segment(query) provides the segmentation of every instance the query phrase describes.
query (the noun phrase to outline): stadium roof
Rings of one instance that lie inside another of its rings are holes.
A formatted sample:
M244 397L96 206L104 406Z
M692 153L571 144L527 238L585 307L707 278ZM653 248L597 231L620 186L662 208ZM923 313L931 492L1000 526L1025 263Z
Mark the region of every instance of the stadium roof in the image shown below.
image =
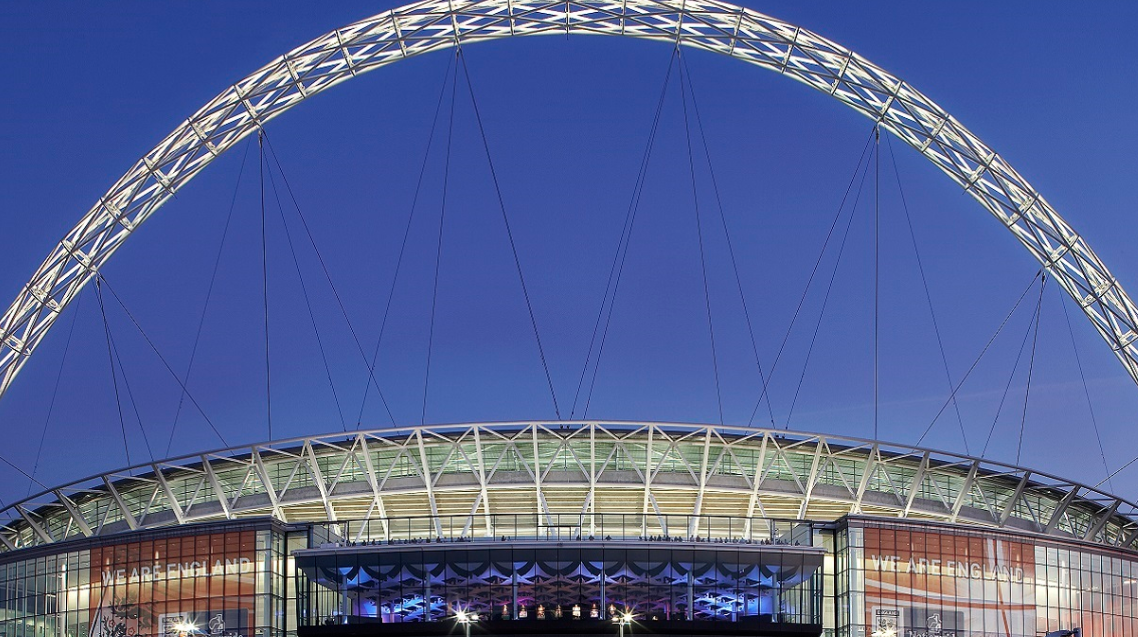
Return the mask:
M1095 489L1045 473L951 453L839 436L731 426L591 421L437 425L330 434L235 447L145 464L79 480L51 489L0 510L0 552L134 530L267 515L289 522L416 518L443 534L440 519L460 519L461 534L493 535L492 513L508 512L542 518L618 513L644 515L648 525L663 529L674 515L828 521L849 514L909 518L1001 528L1138 551L1138 505ZM398 527L414 534L414 524Z

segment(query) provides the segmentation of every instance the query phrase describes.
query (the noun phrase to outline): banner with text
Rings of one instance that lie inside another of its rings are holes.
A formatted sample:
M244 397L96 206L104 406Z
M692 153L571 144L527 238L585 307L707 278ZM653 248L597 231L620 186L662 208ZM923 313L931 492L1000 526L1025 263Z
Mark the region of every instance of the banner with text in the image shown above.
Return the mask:
M249 637L252 633L256 587L255 558L255 531L241 531L143 541L91 549L91 599L99 601L92 611L89 637L188 637L195 635L214 637Z
M903 529L865 528L863 570L865 581L867 633L880 637L952 637L975 634L1010 636L1035 635L1035 547L1028 543L983 537Z

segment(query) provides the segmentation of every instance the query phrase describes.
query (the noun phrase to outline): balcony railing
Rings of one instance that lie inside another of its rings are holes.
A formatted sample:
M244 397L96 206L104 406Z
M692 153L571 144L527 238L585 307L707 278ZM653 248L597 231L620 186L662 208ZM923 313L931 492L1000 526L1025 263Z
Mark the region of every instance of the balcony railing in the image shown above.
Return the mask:
M557 541L596 540L614 541L629 540L644 540L812 546L813 542L812 524L801 520L707 515L664 515L629 513L554 513L541 515L527 514L494 513L470 515L390 517L320 523L312 526L313 548L400 542L487 542L509 540Z

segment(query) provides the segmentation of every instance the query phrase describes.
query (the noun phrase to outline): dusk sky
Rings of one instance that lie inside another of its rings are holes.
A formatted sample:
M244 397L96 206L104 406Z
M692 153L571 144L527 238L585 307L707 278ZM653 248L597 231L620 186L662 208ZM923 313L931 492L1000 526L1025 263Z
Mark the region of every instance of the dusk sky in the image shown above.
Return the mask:
M953 383L961 380L1040 267L1005 228L911 147L882 138L879 176L870 164L857 207L851 196L788 338L786 332L863 151L873 123L827 96L756 66L704 52L683 52L706 134L690 119L697 179L693 195L678 72L672 67L624 270L591 394L595 346L581 391L577 391L609 273L672 56L671 45L620 38L560 36L478 43L463 50L473 87L451 81L453 52L433 53L379 69L310 99L269 124L264 174L273 438L425 423L556 419L469 93L476 98L562 418L718 423L717 367L724 422L873 438L874 189L880 182L880 440L924 446L1018 464L1094 485L1106 476L1097 430L1110 472L1134 459L1138 388L1078 309L1054 284L1033 288L957 393L959 410L945 406L950 390L925 296L927 283ZM280 54L338 27L393 8L394 3L5 3L0 6L0 50L6 85L0 105L0 186L3 194L0 299L5 308L59 239L131 164L210 98ZM1138 294L1138 246L1134 239L1138 175L1138 7L1133 3L952 2L783 2L747 6L819 33L861 54L932 98L1004 157L1084 236L1126 289ZM267 440L259 155L255 139L224 154L148 221L103 268L103 275L178 375L185 377L216 260L217 272L187 387L230 446ZM0 404L4 458L51 486L120 467L224 446L182 392L112 296L105 294L106 321L121 365L116 408L104 322L92 285L56 324ZM778 357L766 401L754 409L762 390L711 178L715 177L763 370ZM375 373L388 407L370 390L359 350L374 351L397 264L399 270ZM29 479L0 465L0 497L5 505L28 495ZM1138 501L1138 461L1111 481L1111 492ZM402 262L397 261L421 170L423 179ZM712 358L703 285L708 287L717 356ZM694 201L701 214L706 268L701 267ZM435 270L445 178L446 198L436 293ZM906 217L906 203L926 279L921 278ZM428 342L433 342L425 414L424 395ZM346 325L321 259L351 321ZM427 152L437 103L442 114ZM1038 339L1029 323L1040 304Z

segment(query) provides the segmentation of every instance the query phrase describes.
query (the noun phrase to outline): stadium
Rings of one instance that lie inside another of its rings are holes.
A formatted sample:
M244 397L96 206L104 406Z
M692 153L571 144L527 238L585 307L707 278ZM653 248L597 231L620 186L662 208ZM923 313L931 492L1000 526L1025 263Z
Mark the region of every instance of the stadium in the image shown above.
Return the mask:
M1039 471L941 452L833 436L726 426L616 422L516 422L389 429L288 440L202 453L103 474L54 488L4 509L0 571L5 599L2 633L10 637L231 636L434 634L580 634L585 632L723 635L1027 635L1080 628L1087 635L1129 635L1138 630L1135 582L1138 577L1138 505Z
M956 453L828 434L708 424L560 420L427 425L308 436L214 450L118 469L51 488L0 509L0 637L309 637L636 634L717 637L766 636L889 637L1085 635L1138 636L1138 504L1056 474ZM638 0L541 3L524 0L425 1L359 21L298 47L234 84L184 121L128 171L53 250L0 319L0 397L57 320L130 234L217 157L246 139L261 139L264 125L304 100L356 76L414 56L493 39L574 33L639 38L725 55L778 73L832 97L920 153L1000 222L1074 301L1129 374L1138 382L1138 308L1079 234L1002 157L926 96L863 57L808 30L727 3Z

